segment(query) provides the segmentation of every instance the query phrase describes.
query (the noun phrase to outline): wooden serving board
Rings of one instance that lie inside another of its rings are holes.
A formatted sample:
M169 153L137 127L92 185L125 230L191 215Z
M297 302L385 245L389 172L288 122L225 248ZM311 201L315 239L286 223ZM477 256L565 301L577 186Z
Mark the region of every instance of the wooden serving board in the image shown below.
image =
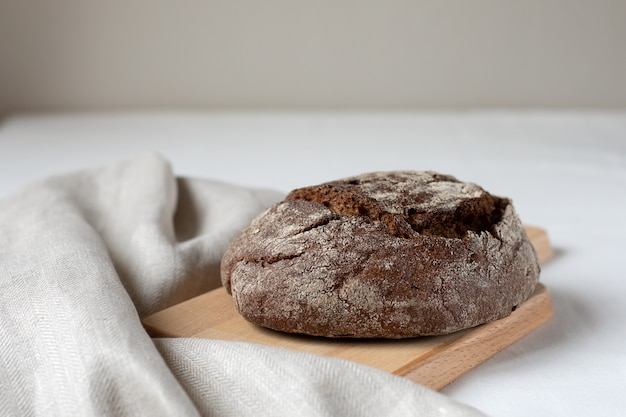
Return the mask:
M540 283L534 294L508 317L484 325L442 336L413 338L397 340L379 339L332 339L288 334L261 328L246 321L236 310L231 297L223 288L219 288L144 318L142 323L152 337L194 337L257 343L345 359L369 365L406 378L436 390L440 389L548 321L554 315L548 289ZM526 226L526 230L539 256L540 262L545 262L553 255L546 231L537 227Z

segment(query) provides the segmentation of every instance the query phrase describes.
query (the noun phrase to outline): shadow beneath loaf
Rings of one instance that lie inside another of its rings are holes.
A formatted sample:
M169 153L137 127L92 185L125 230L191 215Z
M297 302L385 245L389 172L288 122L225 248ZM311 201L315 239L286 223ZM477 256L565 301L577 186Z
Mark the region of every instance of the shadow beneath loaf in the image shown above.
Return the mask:
M313 344L318 343L352 345L359 345L394 344L404 344L413 342L418 339L424 341L442 337L448 335L436 336L422 336L403 338L370 338L348 337L334 337L316 336L299 333L290 333L271 329L252 324L259 332L273 337L278 336L284 339L288 339L298 344ZM461 332L466 331L461 329Z

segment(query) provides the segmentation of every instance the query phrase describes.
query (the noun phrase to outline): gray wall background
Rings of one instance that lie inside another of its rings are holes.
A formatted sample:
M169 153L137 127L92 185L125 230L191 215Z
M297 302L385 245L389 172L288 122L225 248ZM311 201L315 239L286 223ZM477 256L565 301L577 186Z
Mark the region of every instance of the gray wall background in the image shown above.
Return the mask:
M359 0L174 0L0 0L0 114L33 111L57 111L142 108L319 108L396 109L419 108L626 108L626 0Z

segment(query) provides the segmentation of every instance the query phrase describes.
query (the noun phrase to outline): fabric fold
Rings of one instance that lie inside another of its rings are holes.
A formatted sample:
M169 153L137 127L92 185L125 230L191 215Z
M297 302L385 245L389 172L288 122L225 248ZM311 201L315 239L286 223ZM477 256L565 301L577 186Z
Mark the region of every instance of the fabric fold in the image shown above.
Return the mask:
M310 417L323 416L351 417L366 416L477 416L482 415L474 409L455 402L441 394L425 388L405 379L349 361L290 351L285 349L245 343L185 338L172 339L155 339L155 343L171 370L177 377L203 416L268 416L281 417L304 416Z

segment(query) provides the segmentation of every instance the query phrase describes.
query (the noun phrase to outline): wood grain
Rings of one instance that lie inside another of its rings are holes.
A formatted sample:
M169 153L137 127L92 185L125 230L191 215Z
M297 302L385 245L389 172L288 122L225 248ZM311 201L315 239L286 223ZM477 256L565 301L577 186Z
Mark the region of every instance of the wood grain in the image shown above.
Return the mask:
M406 378L434 389L438 390L529 333L549 320L553 313L549 290L540 283L534 294L508 317L491 323L443 336L414 338L397 340L377 339L330 339L281 333L256 326L243 319L236 310L231 297L221 287L147 317L143 321L144 326L152 337L195 337L265 344L305 352L335 357L366 364ZM553 254L546 231L536 227L526 226L527 233L537 252L541 263L547 261Z

